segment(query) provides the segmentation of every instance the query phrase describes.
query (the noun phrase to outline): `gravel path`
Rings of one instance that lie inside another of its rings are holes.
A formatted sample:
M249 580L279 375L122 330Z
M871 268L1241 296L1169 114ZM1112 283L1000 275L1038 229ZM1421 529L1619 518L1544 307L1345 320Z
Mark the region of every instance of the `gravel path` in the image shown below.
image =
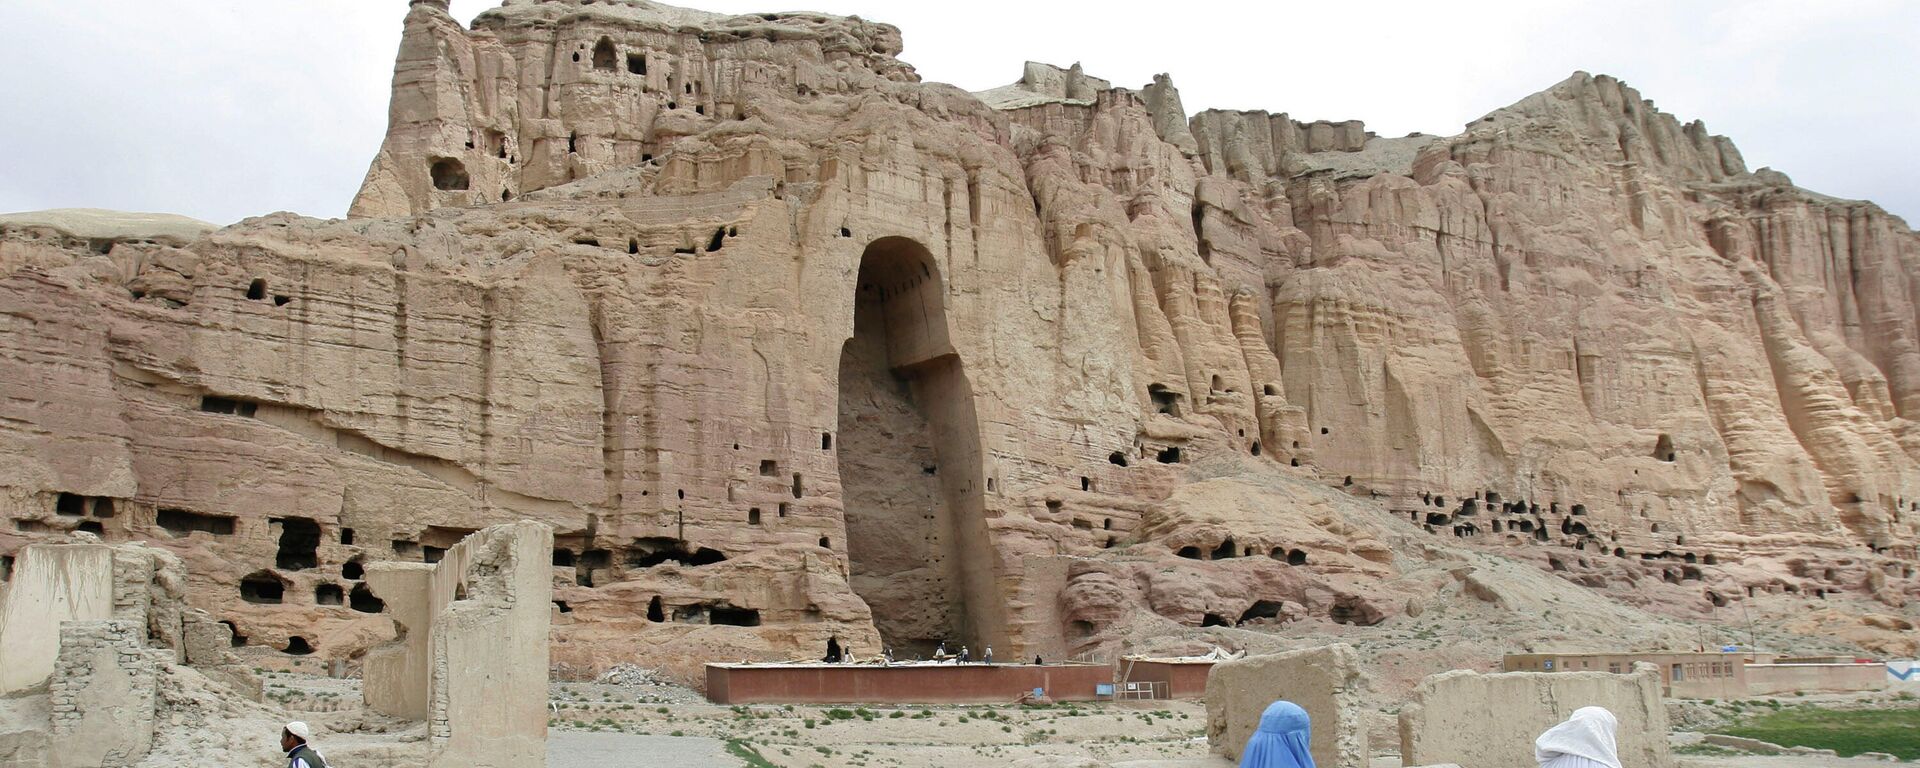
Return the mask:
M618 768L626 766L671 766L675 768L743 768L743 762L727 753L721 740L703 737L681 737L575 731L550 729L548 743L548 768Z

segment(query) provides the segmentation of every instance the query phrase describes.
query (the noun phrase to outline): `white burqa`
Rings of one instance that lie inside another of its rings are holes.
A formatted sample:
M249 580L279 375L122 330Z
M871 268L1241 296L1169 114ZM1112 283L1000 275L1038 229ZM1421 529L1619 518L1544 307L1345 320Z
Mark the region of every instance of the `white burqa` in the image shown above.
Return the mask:
M1617 752L1616 741L1617 719L1610 711L1599 707L1583 707L1573 712L1567 720L1551 728L1538 737L1535 746L1535 754L1540 768L1622 768Z

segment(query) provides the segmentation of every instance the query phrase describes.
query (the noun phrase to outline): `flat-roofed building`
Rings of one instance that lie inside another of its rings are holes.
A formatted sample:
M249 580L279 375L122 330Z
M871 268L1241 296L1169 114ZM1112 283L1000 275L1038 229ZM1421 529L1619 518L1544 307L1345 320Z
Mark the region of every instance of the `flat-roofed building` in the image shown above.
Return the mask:
M1751 654L1720 652L1655 652L1651 653L1577 653L1509 654L1503 658L1502 671L1563 672L1608 672L1618 674L1630 673L1635 663L1652 664L1660 669L1665 696L1681 698L1743 698L1749 694L1745 665L1753 658Z

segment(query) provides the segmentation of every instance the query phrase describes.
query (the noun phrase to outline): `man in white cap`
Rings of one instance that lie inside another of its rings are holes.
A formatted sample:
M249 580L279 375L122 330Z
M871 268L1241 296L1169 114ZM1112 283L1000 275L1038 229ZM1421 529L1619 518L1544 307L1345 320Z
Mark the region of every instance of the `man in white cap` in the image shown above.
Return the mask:
M280 745L289 759L289 768L327 768L327 764L322 756L307 743L311 737L311 730L306 723L300 721L288 722L283 730Z

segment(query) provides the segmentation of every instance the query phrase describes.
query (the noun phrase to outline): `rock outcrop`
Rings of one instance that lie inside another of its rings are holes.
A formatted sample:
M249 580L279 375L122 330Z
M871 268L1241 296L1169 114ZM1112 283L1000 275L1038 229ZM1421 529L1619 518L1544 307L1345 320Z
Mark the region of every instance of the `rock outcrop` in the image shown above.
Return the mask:
M1530 598L1474 572L1457 549L1492 546L1633 606L1697 619L1755 595L1787 591L1902 606L1913 594L1920 438L1907 417L1920 405L1920 238L1877 206L1805 192L1771 170L1749 171L1730 141L1658 111L1623 82L1581 73L1446 136L1377 137L1358 122L1305 122L1262 112L1185 112L1170 79L1123 89L1080 71L1029 63L1020 82L979 96L917 78L894 26L817 14L716 15L637 0L512 0L463 26L437 0L414 0L406 16L387 136L346 221L271 214L199 236L81 232L68 216L0 218L0 517L0 554L76 528L155 543L184 559L198 605L232 624L265 664L357 658L392 635L363 579L368 562L429 560L477 528L531 518L554 526L554 663L584 675L625 660L685 668L697 661L926 652L941 640L994 645L1003 657L1062 656L1128 642L1130 627L1390 621L1441 592L1520 611Z

